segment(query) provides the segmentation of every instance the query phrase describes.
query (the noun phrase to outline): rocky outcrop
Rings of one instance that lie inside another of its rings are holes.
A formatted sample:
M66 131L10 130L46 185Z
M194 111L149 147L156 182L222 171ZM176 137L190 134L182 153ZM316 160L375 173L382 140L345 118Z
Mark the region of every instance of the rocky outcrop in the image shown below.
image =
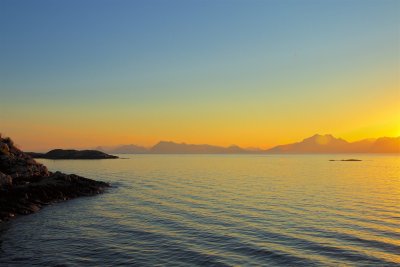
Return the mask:
M1 172L0 173L0 187L5 186L13 185L12 184L12 180L11 176L5 174Z
M73 174L69 175L58 172L52 173L43 165L37 162L29 155L16 148L10 138L0 138L0 221L6 220L19 214L29 214L35 212L45 205L55 202L62 201L81 196L89 196L102 193L110 184L81 177Z
M0 172L11 177L15 181L23 179L24 180L28 180L33 179L36 177L42 177L49 176L49 173L46 167L38 163L28 155L15 147L11 139L9 138L0 138Z
M111 155L110 155L100 151L94 150L71 150L55 149L46 153L42 153L28 152L29 155L35 158L56 159L115 159L119 157Z

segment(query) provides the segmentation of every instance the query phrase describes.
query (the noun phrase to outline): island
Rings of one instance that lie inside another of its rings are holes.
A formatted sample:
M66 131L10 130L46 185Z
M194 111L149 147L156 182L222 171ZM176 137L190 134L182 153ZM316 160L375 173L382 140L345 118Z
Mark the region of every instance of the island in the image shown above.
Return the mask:
M341 161L354 162L363 161L359 159L346 159L336 160L332 159L328 161Z
M18 215L22 215L34 213L44 206L56 202L64 201L70 199L82 196L92 196L104 192L110 185L110 184L85 178L74 174L66 174L59 172L51 172L43 165L35 161L31 156L17 148L10 138L2 138L0 134L0 222L7 220Z
M117 159L118 157L119 156L110 155L100 151L94 150L69 150L59 149L55 149L45 153L27 152L30 156L34 158L55 159Z

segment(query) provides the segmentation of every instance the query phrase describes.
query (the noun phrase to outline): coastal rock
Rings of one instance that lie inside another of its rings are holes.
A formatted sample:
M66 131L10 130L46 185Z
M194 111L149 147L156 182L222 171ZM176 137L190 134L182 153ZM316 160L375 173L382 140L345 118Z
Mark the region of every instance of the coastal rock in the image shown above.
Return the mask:
M46 167L32 159L31 157L14 146L13 142L8 138L0 139L0 157L0 171L5 174L10 176L14 179L19 178L27 180L31 178L40 177L44 177L50 175Z
M7 175L3 174L5 173L0 172L0 187L6 186L10 186L12 184L12 180L11 176Z
M96 181L72 174L64 174L60 172L51 172L43 165L37 162L29 155L16 148L10 138L0 138L0 221L4 221L17 215L29 214L37 211L43 206L52 203L66 200L82 196L89 196L98 194L104 191L110 184L104 182Z

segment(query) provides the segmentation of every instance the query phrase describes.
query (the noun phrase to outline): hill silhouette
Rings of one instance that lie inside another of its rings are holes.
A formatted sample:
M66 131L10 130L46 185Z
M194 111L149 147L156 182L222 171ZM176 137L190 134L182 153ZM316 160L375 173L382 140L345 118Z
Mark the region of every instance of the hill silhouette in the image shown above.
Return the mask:
M155 145L149 148L132 144L128 145L122 145L115 147L98 147L95 149L112 154L268 154L315 153L400 153L400 137L383 137L375 139L366 139L354 142L349 142L341 138L337 138L330 134L321 135L317 134L310 137L306 138L299 142L276 146L272 148L264 150L256 148L244 148L234 145L226 147L204 144L199 145L195 144L178 143L170 141L161 141Z
M135 144L130 144L128 145L122 145L115 147L106 147L100 146L95 148L96 150L111 154L141 154L148 153L149 151L149 149L142 146L134 145Z
M313 136L296 143L281 145L275 147L264 151L266 153L400 153L400 137L384 137L376 139L366 139L354 142L348 142L345 140L340 138L336 138L330 134L324 135L317 134Z
M208 145L207 144L199 145L180 143L161 141L150 149L149 153L163 154L167 153L167 154L171 153L180 154L230 154L247 153L249 152L237 146L222 147L218 146Z
M55 149L46 153L42 153L26 152L26 153L34 158L56 159L113 159L118 158L117 156L109 155L103 152L95 150L69 150L59 149Z

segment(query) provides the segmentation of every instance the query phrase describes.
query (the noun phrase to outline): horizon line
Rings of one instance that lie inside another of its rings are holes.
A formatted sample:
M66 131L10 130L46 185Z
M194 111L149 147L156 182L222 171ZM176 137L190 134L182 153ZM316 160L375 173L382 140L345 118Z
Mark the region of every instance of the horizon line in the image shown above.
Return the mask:
M64 147L60 146L44 150L40 149L32 152L42 152L49 151L55 149L69 149L88 150L109 149L115 149L124 146L135 146L149 150L161 143L169 143L178 145L197 146L208 146L218 148L222 148L226 149L234 147L244 150L244 153L262 153L277 147L299 143L303 142L304 140L318 136L324 137L329 136L333 138L338 140L342 140L350 144L368 140L375 141L382 138L400 138L400 136L384 136L369 138L363 138L358 140L352 141L348 141L343 138L334 136L333 134L316 134L300 139L296 141L280 144L278 144L264 148L261 146L243 146L232 144L227 146L211 144L207 143L188 143L184 141L161 140L157 142L150 146L139 145L135 143L112 145L100 145L88 147L84 147L74 146ZM181 153L170 153L173 154L183 154ZM199 154L198 152L193 154ZM234 154L236 153L228 153L230 154ZM347 153L352 153L351 151ZM189 152L185 154L190 154ZM5 138L5 136L2 137ZM237 153L238 154L242 153Z

